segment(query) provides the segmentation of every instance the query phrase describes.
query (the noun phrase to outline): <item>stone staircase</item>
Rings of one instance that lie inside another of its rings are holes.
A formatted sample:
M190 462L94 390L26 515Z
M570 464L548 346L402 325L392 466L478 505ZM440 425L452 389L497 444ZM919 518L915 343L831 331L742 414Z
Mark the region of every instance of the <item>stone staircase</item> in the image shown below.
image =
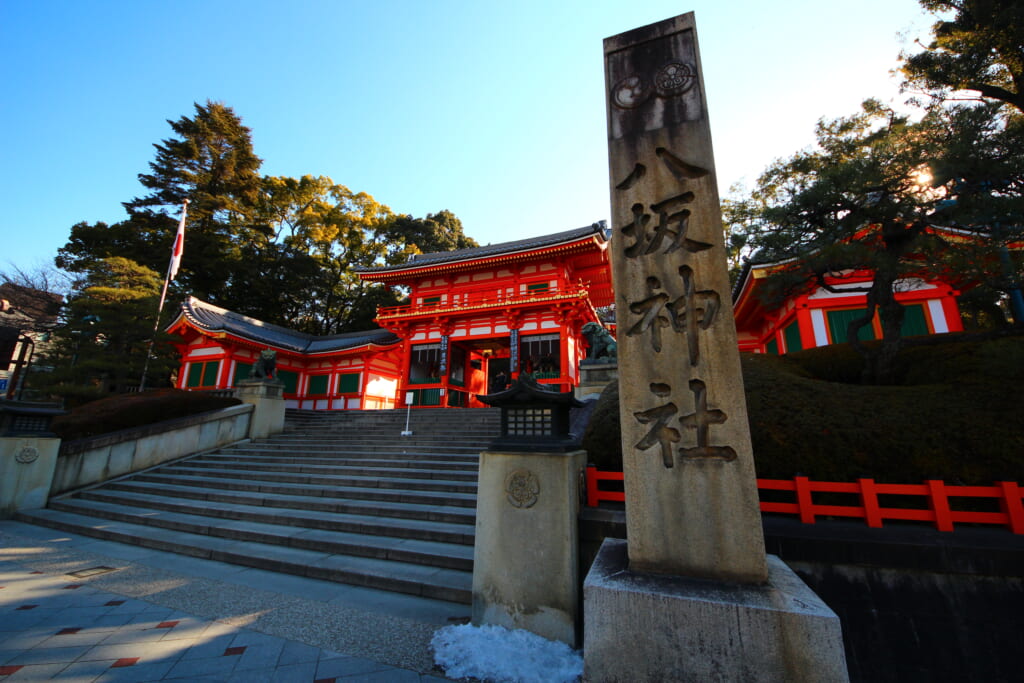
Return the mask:
M51 500L47 509L18 513L19 520L70 532L242 565L467 604L471 602L472 573L478 455L500 431L500 412L492 409L423 409L412 412L410 427L415 435L402 438L406 415L399 410L334 412L288 411L283 434L198 455Z

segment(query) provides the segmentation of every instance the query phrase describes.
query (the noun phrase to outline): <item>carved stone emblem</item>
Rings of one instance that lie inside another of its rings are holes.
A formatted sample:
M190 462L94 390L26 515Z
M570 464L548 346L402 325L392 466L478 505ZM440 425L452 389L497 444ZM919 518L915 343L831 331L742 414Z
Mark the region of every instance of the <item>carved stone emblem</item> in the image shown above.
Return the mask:
M618 81L612 88L612 100L617 107L624 109L633 109L645 103L654 95L660 98L669 98L678 97L688 92L696 84L697 76L695 67L689 64L674 61L666 64L659 69L652 78L653 83L649 84L639 75L630 75Z
M16 455L16 461L23 464L28 464L33 462L39 457L39 453L38 449L32 446L25 446L18 451Z
M675 97L683 94L692 88L696 81L696 71L691 65L678 62L671 62L662 67L654 77L655 86L658 93L661 97Z
M515 470L508 475L505 482L506 486L507 499L511 505L517 508L528 508L533 506L538 500L540 488L539 481L536 475L528 470Z

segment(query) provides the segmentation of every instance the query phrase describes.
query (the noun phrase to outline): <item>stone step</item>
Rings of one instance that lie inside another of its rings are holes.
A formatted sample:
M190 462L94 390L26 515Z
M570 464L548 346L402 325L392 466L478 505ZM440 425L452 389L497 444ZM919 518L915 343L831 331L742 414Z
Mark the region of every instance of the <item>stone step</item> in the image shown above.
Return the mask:
M375 498L355 497L359 494L373 495L374 491L367 489L323 491L285 484L247 482L194 477L171 477L152 474L143 479L139 476L110 483L103 487L81 492L82 497L98 498L107 489L166 495L180 498L260 505L268 507L370 515L458 524L475 524L475 502L457 494L438 495L433 503L422 503L420 495L406 491L379 491Z
M445 457L469 459L477 459L480 452L487 450L488 446L461 447L456 445L448 447L440 445L412 447L391 443L362 443L354 444L332 441L265 442L261 441L224 449L224 453L234 450L258 450L263 451L284 450L297 453L345 453L353 456L370 455L377 453L392 453L429 458L434 457Z
M218 518L190 512L163 511L85 499L64 499L55 501L52 509L136 524L236 540L249 541L323 552L381 559L455 569L472 572L473 549L469 546L317 528L299 529L274 522Z
M477 482L477 470L464 468L433 469L410 464L406 467L375 467L366 461L353 461L355 464L348 465L327 461L320 463L298 460L281 463L258 457L252 458L238 456L232 457L219 454L190 459L183 465L192 468L225 469L247 471L256 471L269 474L282 472L297 474L369 477L382 476L389 478L441 480L453 482Z
M401 469L411 467L422 467L432 470L448 470L478 472L478 459L452 460L453 461L404 458L399 453L390 458L363 458L349 457L348 453L329 456L311 455L292 455L279 451L255 451L251 449L231 449L202 455L203 461L232 460L243 458L255 462L262 462L301 465L330 465L395 469Z
M473 546L475 529L472 523L457 524L361 514L349 514L325 511L271 507L206 500L200 501L157 494L150 494L116 490L106 487L83 497L55 499L54 503L57 508L66 510L69 503L106 504L200 515L213 518L268 523L304 528L322 529L467 546Z
M448 479L403 478L395 476L383 477L370 475L339 475L280 471L260 471L240 470L232 468L194 467L188 462L160 468L160 474L239 479L243 480L301 484L306 486L387 489L475 494L477 486L475 481L463 481Z
M52 509L40 509L18 514L20 520L64 531L207 559L292 574L467 604L471 604L472 572L381 559L329 553L300 548L211 536L119 521L109 521L94 517Z

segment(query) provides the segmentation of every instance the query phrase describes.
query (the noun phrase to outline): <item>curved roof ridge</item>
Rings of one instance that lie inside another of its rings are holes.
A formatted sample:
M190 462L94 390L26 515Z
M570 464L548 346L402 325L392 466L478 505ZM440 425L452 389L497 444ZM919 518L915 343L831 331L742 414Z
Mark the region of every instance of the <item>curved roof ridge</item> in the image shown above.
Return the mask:
M593 235L598 235L607 241L608 230L606 221L602 220L587 226L545 235L506 242L456 250L413 255L405 263L381 266L355 266L354 271L361 273L383 272L409 269L424 266L455 262L540 248L577 240Z
M293 330L283 326L267 322L208 303L190 295L182 304L182 315L198 328L210 332L227 332L257 342L284 349L300 352L322 352L340 350L371 344L387 345L399 340L394 334L382 328L320 336Z

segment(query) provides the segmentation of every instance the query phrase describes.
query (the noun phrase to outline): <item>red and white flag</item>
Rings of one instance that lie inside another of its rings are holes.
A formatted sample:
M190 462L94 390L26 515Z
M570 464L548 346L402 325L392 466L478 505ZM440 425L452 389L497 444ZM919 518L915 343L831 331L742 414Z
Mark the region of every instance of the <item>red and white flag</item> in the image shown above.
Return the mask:
M174 280L179 269L183 252L183 247L185 232L185 225L189 200L186 199L183 205L181 217L174 242L168 274L168 280Z

